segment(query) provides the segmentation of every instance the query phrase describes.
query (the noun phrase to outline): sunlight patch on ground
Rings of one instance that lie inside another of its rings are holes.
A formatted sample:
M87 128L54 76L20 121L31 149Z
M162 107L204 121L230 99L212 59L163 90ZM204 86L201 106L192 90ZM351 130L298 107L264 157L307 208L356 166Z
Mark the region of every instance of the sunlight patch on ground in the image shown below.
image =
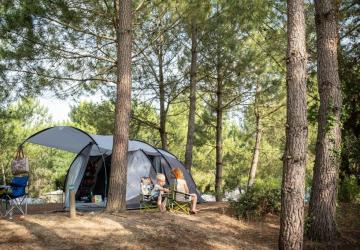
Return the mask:
M0 226L1 230L0 245L0 250L14 249L115 249L224 249L277 249L279 218L274 215L268 215L264 221L246 221L238 220L229 212L227 203L209 203L198 206L202 210L196 215L192 215L152 212L128 211L119 214L95 213L84 213L75 219L70 219L67 213L53 213L38 215L29 215L22 219L15 217L12 221L0 219ZM352 237L341 243L346 245L350 249L358 244L358 231L356 224L349 233ZM311 247L316 245L306 241L306 245ZM358 210L354 210L353 220ZM340 222L341 227L346 225ZM349 214L344 210L344 215Z

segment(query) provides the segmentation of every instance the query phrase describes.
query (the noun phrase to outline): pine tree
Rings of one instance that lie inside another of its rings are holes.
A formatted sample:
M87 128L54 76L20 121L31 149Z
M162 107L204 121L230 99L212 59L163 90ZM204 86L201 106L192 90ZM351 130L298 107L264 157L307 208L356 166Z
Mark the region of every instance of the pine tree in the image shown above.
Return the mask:
M261 130L261 116L260 114L258 105L261 89L257 83L256 88L255 98L254 105L254 113L256 121L255 122L256 126L256 130L255 132L256 136L253 155L249 175L247 186L248 189L252 186L255 181L256 172L259 159L260 149L262 131Z
M117 97L115 107L115 120L112 158L111 160L112 164L110 176L109 190L107 207L107 211L122 211L126 209L126 196L127 174L127 165L128 145L129 129L131 105L131 58L132 36L131 26L132 19L131 0L115 0L117 40Z
M281 214L279 244L279 249L302 249L303 245L304 211L305 173L307 146L307 135L308 131L307 124L306 82L306 66L307 58L305 40L305 31L304 0L288 0L287 12L288 18L287 24L288 34L287 56L286 60L287 66L287 112L286 135L286 143L283 164L282 195L281 196Z
M195 123L196 101L196 94L197 72L197 58L198 50L197 52L198 36L198 25L195 18L191 21L191 55L190 78L190 86L189 105L188 126L186 146L185 155L185 166L190 172L192 164L192 156L193 144L195 128Z
M335 239L337 230L335 221L336 207L336 190L338 171L340 163L341 137L341 124L340 120L342 103L341 92L341 87L339 77L337 56L338 42L337 19L337 8L335 0L317 0L315 3L315 18L317 41L317 71L318 87L320 99L320 105L318 117L318 130L316 148L316 154L311 194L309 210L310 224L308 235L309 239L320 241L331 241Z
M206 20L209 10L209 5L208 1L189 1L186 6L186 11L188 15L187 21L189 24L188 32L191 39L191 52L190 65L189 102L188 125L186 145L185 154L185 167L191 172L193 150L195 127L196 99L196 94L198 78L198 58L199 50L198 46L199 42L199 36L201 24L205 24L207 20Z

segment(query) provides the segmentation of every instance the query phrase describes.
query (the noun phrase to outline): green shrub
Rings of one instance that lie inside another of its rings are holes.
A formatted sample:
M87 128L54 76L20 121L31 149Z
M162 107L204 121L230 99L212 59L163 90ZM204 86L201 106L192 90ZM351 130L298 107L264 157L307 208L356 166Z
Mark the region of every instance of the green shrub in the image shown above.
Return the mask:
M356 176L352 176L348 177L345 177L345 178L339 186L338 195L339 201L346 202L360 203L360 186L359 186L355 177Z
M279 214L281 206L281 191L279 185L275 185L267 183L257 183L238 199L238 201L231 201L230 203L233 209L234 209L235 215L238 219L243 218L248 219L252 219L261 218L268 213Z

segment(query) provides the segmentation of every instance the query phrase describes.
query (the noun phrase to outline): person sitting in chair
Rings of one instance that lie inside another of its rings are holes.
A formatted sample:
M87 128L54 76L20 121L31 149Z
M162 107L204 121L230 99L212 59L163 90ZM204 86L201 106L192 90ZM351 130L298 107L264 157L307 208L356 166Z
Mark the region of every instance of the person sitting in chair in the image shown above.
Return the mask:
M163 194L166 193L170 192L170 190L166 188L164 188L164 186L166 182L165 175L163 174L157 174L156 178L157 182L152 190L151 195L151 197L152 199L157 201L157 205L162 213L166 211L166 200Z
M197 195L194 193L189 194L189 189L183 175L183 173L180 168L174 168L172 171L172 173L176 179L176 191L188 194L190 196L191 200L191 206L190 213L195 214L200 210L198 210L196 209L197 201ZM186 196L188 195L178 194L180 193L176 194L176 200L181 201L186 201Z

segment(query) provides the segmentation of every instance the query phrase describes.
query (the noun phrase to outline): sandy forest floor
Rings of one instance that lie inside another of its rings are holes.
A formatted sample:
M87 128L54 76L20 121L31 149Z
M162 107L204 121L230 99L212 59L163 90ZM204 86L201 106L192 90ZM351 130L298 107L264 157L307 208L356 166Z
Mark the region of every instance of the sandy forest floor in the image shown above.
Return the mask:
M201 212L196 215L190 215L153 212L128 211L124 213L111 215L100 212L79 214L75 220L68 219L68 214L63 212L53 212L42 214L30 214L23 218L16 217L12 220L0 219L0 249L117 249L276 249L279 226L279 217L271 215L267 216L264 221L258 222L240 221L231 216L231 212L227 203L207 203L200 206ZM304 244L306 249L327 249L331 248L344 249L360 249L360 207L352 205L343 205L339 208L340 216L339 225L341 236L338 242L325 245L317 244L308 241ZM40 212L36 208L30 207L30 213ZM53 210L57 207L53 205L47 210Z

